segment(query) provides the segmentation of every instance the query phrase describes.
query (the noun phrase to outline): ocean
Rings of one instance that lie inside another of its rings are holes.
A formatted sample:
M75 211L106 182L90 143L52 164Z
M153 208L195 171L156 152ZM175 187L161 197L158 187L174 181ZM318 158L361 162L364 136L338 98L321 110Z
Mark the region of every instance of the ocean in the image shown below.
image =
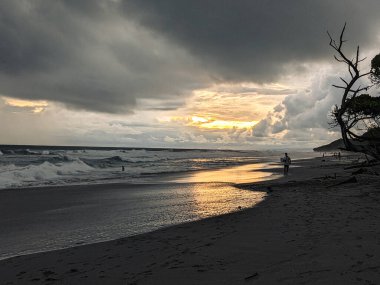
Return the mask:
M85 184L122 182L129 183L143 183L148 182L160 175L167 173L174 173L218 168L265 161L270 161L270 156L278 161L278 153L251 151L209 150L179 149L120 148L63 147L51 146L0 146L0 188L13 188L43 186Z
M0 146L0 229L0 259L27 254L110 240L143 233L165 227L241 210L259 203L265 198L265 191L249 191L236 188L234 184L273 179L279 176L270 170L277 167L281 153L273 152L215 150L152 149L142 148L113 148L18 146ZM298 154L300 158L311 154Z

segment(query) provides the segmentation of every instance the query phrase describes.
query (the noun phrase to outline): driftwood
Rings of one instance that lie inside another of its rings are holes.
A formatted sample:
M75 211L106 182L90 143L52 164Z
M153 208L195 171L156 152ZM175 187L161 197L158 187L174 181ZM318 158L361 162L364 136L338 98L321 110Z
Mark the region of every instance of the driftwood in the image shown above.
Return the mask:
M253 278L255 278L259 276L259 275L257 272L253 274L244 278L245 280L249 280Z

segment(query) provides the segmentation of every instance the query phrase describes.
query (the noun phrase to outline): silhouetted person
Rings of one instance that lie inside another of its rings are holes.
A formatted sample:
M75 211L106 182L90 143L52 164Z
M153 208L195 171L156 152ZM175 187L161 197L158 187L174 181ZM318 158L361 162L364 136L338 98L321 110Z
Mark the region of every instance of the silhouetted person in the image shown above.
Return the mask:
M287 175L289 170L289 167L291 163L291 160L287 153L285 153L285 155L282 159L281 157L281 161L284 165L284 175Z
M122 167L122 171L125 171L125 167L123 165Z

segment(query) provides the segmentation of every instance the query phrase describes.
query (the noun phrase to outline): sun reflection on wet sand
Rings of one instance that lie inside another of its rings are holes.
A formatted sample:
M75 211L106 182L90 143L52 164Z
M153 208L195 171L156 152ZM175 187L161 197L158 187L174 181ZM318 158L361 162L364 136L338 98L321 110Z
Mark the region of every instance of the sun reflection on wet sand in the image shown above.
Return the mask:
M185 176L173 180L178 183L186 183L189 195L192 196L192 202L188 204L192 208L191 211L199 218L203 218L227 213L254 206L259 203L265 198L266 192L242 190L234 186L234 184L241 183L256 182L265 180L274 179L280 176L269 172L260 170L269 168L269 163L259 163L239 166L216 170L212 170L195 172Z
M268 169L270 164L268 163L256 163L220 169L215 170L201 171L194 172L187 175L174 179L174 182L185 183L217 182L234 183L234 184L241 183L256 182L266 180L275 179L281 176L273 173L269 171L262 171L262 169Z
M188 187L189 193L192 197L191 209L194 214L199 219L228 213L254 206L263 200L266 194L265 192L241 190L228 183L195 183Z

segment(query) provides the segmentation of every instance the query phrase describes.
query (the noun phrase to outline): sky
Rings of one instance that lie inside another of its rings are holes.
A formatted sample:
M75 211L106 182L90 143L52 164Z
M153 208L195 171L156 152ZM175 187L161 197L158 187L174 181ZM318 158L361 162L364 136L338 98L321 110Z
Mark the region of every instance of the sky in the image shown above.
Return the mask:
M241 149L310 149L339 138L339 131L328 124L332 105L339 103L342 91L331 86L347 75L347 67L335 61L326 31L338 38L345 21L347 25L344 50L350 56L354 54L356 46L360 45L362 56L368 58L360 65L363 71L369 69L369 60L380 51L380 2L376 0L339 0L335 1L289 0L204 0L200 1L168 0L55 0L1 0L0 6L0 144L86 145L99 146Z

